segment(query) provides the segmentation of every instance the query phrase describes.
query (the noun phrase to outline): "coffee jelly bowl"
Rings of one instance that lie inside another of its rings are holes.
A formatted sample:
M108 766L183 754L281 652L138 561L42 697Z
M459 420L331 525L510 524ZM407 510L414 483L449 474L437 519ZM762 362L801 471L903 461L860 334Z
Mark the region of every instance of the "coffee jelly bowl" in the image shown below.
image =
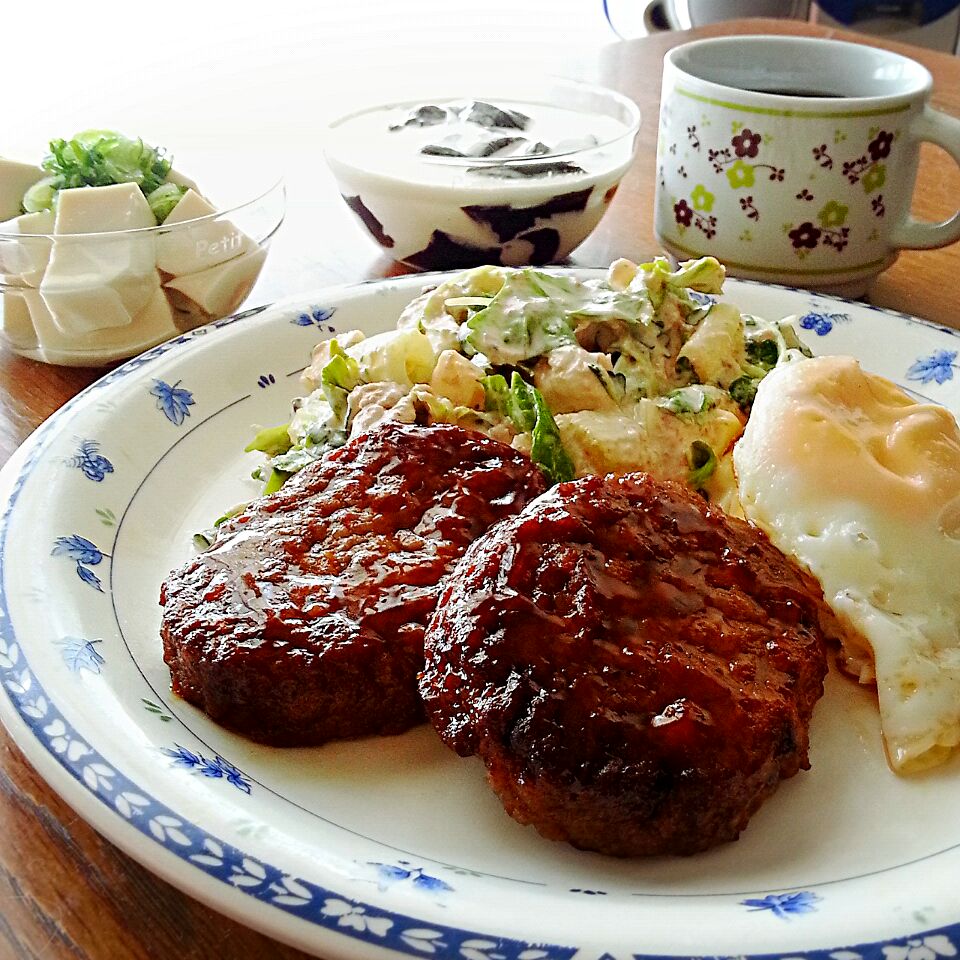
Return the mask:
M160 226L142 226L150 211L137 186L130 184L61 190L54 211L15 216L0 223L0 340L13 352L39 361L66 366L98 366L130 357L185 331L233 313L248 296L261 271L270 241L284 217L285 193L282 181L265 179L264 186L232 204L217 209L196 190L190 189ZM89 228L103 222L100 215L108 213L108 221L136 224L134 228L92 232Z
M545 264L562 260L590 234L605 212L633 158L640 121L639 108L626 97L602 87L565 80L488 81L475 78L413 82L393 91L391 101L362 105L333 122L327 130L326 157L344 199L361 224L392 258L422 270L464 268L487 263L510 265Z

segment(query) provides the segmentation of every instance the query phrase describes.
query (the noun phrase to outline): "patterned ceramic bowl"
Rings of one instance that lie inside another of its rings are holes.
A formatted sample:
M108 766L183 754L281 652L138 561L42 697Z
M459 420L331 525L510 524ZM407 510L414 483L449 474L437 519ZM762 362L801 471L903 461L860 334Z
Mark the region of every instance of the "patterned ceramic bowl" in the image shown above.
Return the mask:
M640 116L635 103L606 88L559 80L499 81L434 77L429 83L413 82L397 89L391 102L364 106L336 120L329 128L326 155L344 199L371 236L395 259L420 269L463 268L481 264L542 264L561 260L586 238L602 217L633 157Z

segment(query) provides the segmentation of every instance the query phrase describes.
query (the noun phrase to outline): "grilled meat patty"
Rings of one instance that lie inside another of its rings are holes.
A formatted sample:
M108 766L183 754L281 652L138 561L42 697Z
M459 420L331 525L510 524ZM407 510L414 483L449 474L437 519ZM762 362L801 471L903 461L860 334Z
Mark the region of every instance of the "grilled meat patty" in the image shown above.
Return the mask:
M612 855L691 854L736 837L780 780L808 767L808 724L826 672L825 637L836 629L817 582L774 548L759 530L712 509L690 489L639 474L565 482L475 542L451 573L425 637L426 668L420 684L429 717L444 741L461 755L480 755L487 767L488 779L510 815L548 837Z
M212 547L171 574L161 589L164 658L170 669L174 691L221 723L262 742L277 745L315 745L332 739L401 732L424 719L416 678L423 665L423 631L438 598L440 582L468 545L493 523L516 512L545 489L541 472L529 459L506 445L449 424L425 427L390 422L340 448L297 474L278 493L258 500L222 526Z

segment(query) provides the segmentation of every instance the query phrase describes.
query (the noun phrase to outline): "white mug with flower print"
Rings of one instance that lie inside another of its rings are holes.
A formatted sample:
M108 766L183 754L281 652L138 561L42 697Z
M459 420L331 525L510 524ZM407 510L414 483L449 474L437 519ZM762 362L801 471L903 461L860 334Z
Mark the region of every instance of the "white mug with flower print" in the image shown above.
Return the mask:
M928 70L911 59L870 46L814 38L741 36L708 39L677 46L665 56L658 145L655 230L662 247L677 260L713 254L738 276L857 295L906 248L941 247L960 239L960 213L940 224L918 222L909 215L921 141L939 144L960 164L960 122L928 106L932 80Z

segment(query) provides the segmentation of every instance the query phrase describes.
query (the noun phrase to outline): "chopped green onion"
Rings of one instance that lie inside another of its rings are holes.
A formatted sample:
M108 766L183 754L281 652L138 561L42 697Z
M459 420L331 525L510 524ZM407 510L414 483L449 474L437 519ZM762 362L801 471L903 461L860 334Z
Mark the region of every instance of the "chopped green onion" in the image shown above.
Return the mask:
M178 204L188 188L174 183L164 183L147 195L146 199L158 224L162 224Z
M689 447L687 454L687 459L690 469L688 476L688 483L697 490L701 489L717 467L717 458L711 447L702 440L694 440Z
M285 471L274 468L272 468L261 495L266 496L279 490L292 474Z
M754 340L747 340L745 345L747 359L754 364L768 371L775 367L779 359L780 352L778 344L772 339L756 339Z
M292 441L289 435L289 423L267 428L259 431L251 442L244 448L245 452L261 452L272 458L286 452L292 447Z
M731 397L744 412L748 412L752 406L757 390L759 380L746 375L738 378L731 383L729 387L729 392Z
M29 188L23 197L22 206L27 213L53 209L60 190L89 186L105 186L123 183L135 183L147 198L164 185L172 164L163 149L150 146L140 139L131 139L111 130L88 130L77 134L69 140L60 138L49 141L49 153L40 164L50 175ZM168 208L163 216L170 214Z

